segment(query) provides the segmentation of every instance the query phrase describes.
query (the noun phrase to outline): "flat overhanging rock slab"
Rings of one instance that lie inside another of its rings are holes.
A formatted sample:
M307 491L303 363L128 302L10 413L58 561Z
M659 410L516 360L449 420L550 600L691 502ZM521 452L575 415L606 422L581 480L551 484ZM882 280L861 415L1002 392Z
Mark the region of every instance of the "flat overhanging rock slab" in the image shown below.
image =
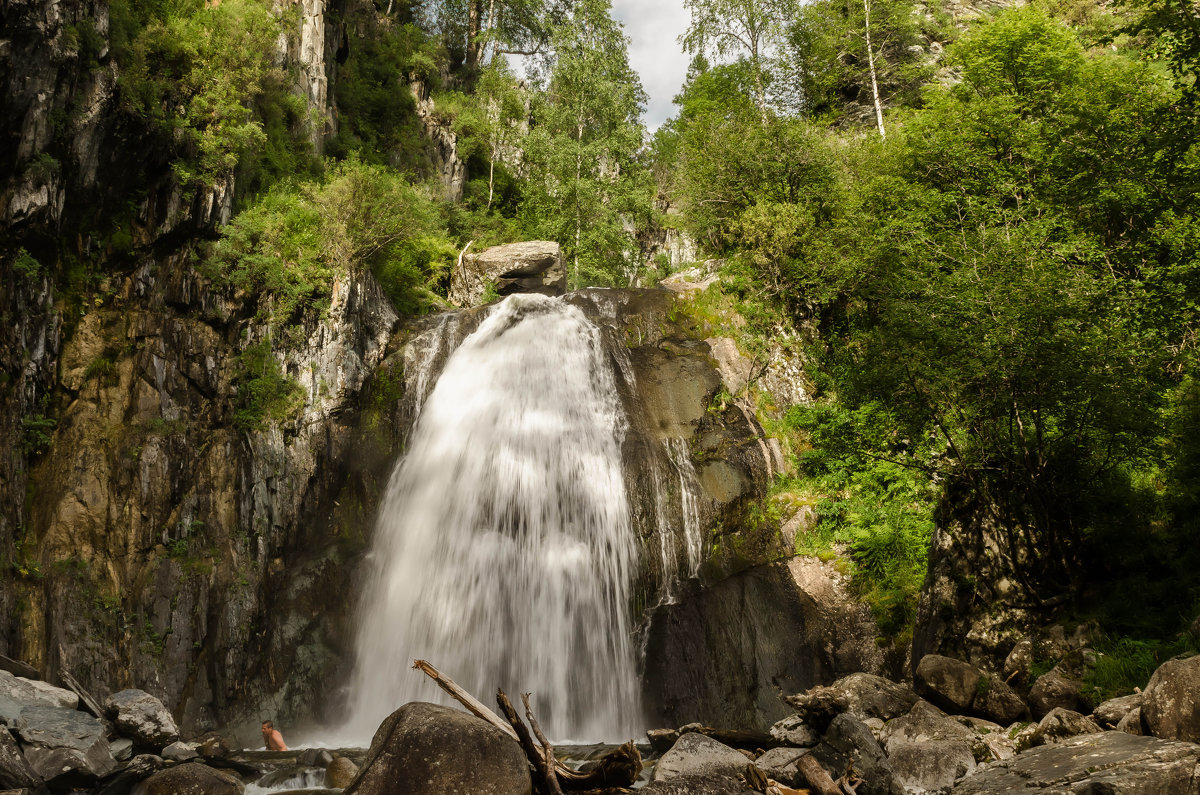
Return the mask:
M1161 795L1200 795L1200 778L1197 774L1200 763L1200 745L1110 731L1102 733L1078 736L1057 744L1035 748L1006 761L984 767L958 784L952 791L953 795L1031 791L1054 793L1105 793L1111 795L1154 793Z

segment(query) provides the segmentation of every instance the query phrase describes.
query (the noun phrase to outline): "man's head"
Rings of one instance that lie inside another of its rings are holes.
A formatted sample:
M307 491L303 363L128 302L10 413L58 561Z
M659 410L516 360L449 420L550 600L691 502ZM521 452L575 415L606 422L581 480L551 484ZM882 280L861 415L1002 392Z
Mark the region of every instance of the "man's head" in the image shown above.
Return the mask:
M264 720L262 723L262 731L269 731L273 729L273 724L271 720Z

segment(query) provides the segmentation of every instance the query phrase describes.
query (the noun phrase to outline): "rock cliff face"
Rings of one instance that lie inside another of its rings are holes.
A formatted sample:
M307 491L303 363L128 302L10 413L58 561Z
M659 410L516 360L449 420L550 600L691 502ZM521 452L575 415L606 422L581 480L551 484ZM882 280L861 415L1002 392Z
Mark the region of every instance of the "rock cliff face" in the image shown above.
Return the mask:
M236 185L231 174L190 195L171 176L169 143L120 108L116 66L108 55L108 5L88 0L14 0L0 9L0 97L0 221L7 234L0 251L0 440L0 653L30 661L50 680L68 670L99 698L132 686L162 697L187 735L215 727L240 729L250 741L265 714L291 725L328 718L348 669L358 575L380 493L411 425L411 394L428 388L447 352L477 325L483 309L402 323L371 276L348 273L335 284L329 307L282 331L260 321L255 297L216 287L197 273L197 245L232 215ZM678 312L670 292L586 291L570 296L602 328L631 422L624 449L644 562L634 605L653 646L674 649L686 640L649 618L697 597L688 619L703 623L745 616L699 589L787 554L776 527L746 525L746 510L765 495L773 454L751 413L717 398L723 387L711 344ZM338 31L331 2L305 0L297 28L279 42L280 55L297 68L314 115L313 143L332 132ZM299 387L284 394L285 410L261 423L243 416L259 376L276 371ZM699 677L710 666L674 652L656 671ZM439 138L448 191L462 182L451 140ZM83 231L119 216L127 237L117 251L111 238ZM795 590L795 583L767 577L761 602ZM763 655L758 638L729 653L741 661ZM701 706L717 710L722 693L706 693ZM95 32L85 53L79 30Z

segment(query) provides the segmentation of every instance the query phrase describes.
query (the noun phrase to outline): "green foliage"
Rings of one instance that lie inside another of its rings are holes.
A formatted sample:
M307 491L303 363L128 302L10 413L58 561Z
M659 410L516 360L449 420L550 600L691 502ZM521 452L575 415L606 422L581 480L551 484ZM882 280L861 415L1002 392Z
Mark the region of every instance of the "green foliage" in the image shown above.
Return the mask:
M409 87L411 79L436 80L446 55L414 25L381 24L368 5L352 11L347 22L368 31L369 35L353 38L345 64L341 64L333 90L339 113L338 135L326 145L328 154L341 158L354 154L366 162L391 165L414 176L432 176L432 167L421 123L415 112L415 102Z
M124 0L114 4L113 50L122 67L120 83L123 108L158 127L177 155L172 167L183 185L193 187L209 184L236 168L242 158L268 147L264 114L277 129L279 116L294 115L298 107L289 96L288 76L274 62L275 44L282 31L281 21L262 0L229 0L213 6L194 0L135 6ZM286 157L279 167L296 165Z
M28 456L39 456L48 451L53 441L53 434L57 426L57 419L41 414L26 415L22 420L23 438L23 452Z
M1107 637L1094 644L1097 654L1095 665L1084 676L1085 694L1096 704L1105 700L1129 694L1145 687L1154 671L1164 662L1180 654L1195 654L1198 650L1195 639L1182 634L1172 640L1142 640L1129 637Z
M866 19L864 3L859 0L819 0L802 5L789 23L786 38L787 66L782 84L790 89L789 104L824 122L838 121L851 107L868 108L873 102L865 35ZM870 4L870 32L877 81L882 102L889 107L920 104L920 88L934 75L937 63L925 53L929 41L947 41L951 28L923 6L910 0L874 0Z
M883 634L902 643L911 635L919 592L924 578L928 546L933 530L932 516L937 494L927 475L933 453L928 442L915 442L901 435L900 423L880 404L867 404L851 412L835 402L793 409L786 418L789 429L802 435L805 449L800 456L800 479L785 486L817 496L818 527L815 536L797 538L797 552L820 554L831 546L848 550L852 566L852 583L872 609Z
M40 262L35 258L24 248L20 248L13 260L13 269L22 278L31 283L36 282L41 276L43 272L43 268Z
M419 312L436 302L429 288L449 266L456 252L439 229L437 211L429 196L389 168L362 163L353 159L330 166L323 180L311 182L285 182L273 188L224 228L209 267L214 276L244 290L259 293L262 314L276 323L286 323L306 308L322 308L329 299L335 277L360 269L374 272L398 310L405 313Z
M627 54L628 40L611 17L609 0L585 0L576 4L569 18L553 33L555 59L544 67L542 91L534 96L533 121L524 149L529 176L521 214L530 235L558 241L569 264L571 286L629 284L638 271L636 242L625 226L648 216L651 192L648 176L635 159L644 138L639 118L645 97L637 74L630 68Z
M304 401L303 391L297 382L283 373L272 350L270 340L246 346L238 356L235 373L237 392L233 420L235 426L245 431L263 430L268 424L289 419ZM182 550L186 553L186 539L182 539L175 544L183 543Z

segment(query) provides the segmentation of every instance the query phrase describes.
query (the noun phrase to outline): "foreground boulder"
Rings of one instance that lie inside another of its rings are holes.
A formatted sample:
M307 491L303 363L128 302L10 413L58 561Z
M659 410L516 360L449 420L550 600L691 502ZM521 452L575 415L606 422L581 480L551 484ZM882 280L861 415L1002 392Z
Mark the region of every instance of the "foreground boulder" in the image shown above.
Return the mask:
M976 732L947 716L927 701L919 701L908 714L889 722L880 734L897 782L906 792L934 792L946 790L957 781L975 770L976 762L973 746L976 740Z
M832 721L820 744L811 753L836 782L852 765L864 781L856 790L861 795L898 795L904 791L895 780L894 772L883 750L868 727L862 722L848 713L843 713Z
M539 293L547 295L561 295L566 292L567 278L558 242L532 241L492 247L478 254L467 255L462 258L462 264L453 271L449 296L450 303L463 307L475 306L481 303L491 286L499 296L514 293Z
M914 683L918 693L942 709L956 713L964 713L968 711L976 694L978 684L982 675L979 669L968 663L941 655L929 654L921 659L915 672Z
M681 736L671 749L660 758L653 772L652 781L669 781L677 779L694 777L709 778L726 776L734 779L744 771L748 763L747 757L740 752L702 734L690 732Z
M1200 655L1180 660L1170 660L1162 664L1152 676L1142 696L1141 711L1142 718L1149 732L1158 738L1185 740L1191 742L1200 742Z
M1108 795L1190 795L1196 791L1193 785L1193 775L1200 758L1200 746L1181 742L1160 740L1113 731L1075 737L1058 744L1035 748L1006 761L993 764L960 782L952 791L953 795L980 795L996 793L1046 791L1058 793L1090 793Z
M128 689L117 692L105 700L104 708L119 732L133 740L138 745L150 748L161 749L179 739L179 730L171 714L160 700L147 692L135 689Z
M240 780L227 772L216 770L201 763L185 763L161 770L138 784L132 791L132 795L242 795L244 787Z
M102 721L80 711L46 706L30 706L24 708L14 728L24 747L24 758L42 780L54 785L71 786L96 780L112 772L117 766L106 738L106 728Z
M475 795L531 795L532 783L528 763L517 741L485 721L467 713L434 704L416 702L404 705L385 720L377 731L358 776L345 790L345 795L449 795L453 793L471 793Z

